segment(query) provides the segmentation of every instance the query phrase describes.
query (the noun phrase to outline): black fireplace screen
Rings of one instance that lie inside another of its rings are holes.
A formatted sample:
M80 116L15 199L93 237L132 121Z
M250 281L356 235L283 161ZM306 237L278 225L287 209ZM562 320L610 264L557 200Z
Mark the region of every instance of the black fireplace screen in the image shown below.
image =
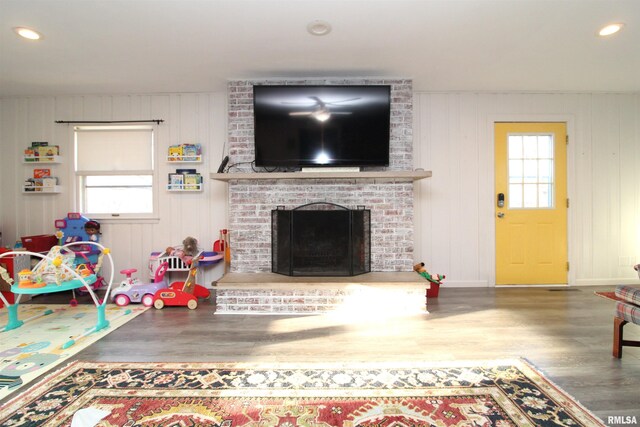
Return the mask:
M363 208L354 210L342 206L329 203L313 203L290 210L280 209L272 210L272 272L293 276L352 276L370 271L370 211Z

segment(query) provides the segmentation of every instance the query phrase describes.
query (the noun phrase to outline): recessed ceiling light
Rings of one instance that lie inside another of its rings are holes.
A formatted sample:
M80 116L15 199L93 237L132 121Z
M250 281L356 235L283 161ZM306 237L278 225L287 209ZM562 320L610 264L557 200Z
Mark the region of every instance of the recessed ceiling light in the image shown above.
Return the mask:
M619 23L612 23L614 24L609 24L599 30L598 35L604 37L612 35L620 31L624 25L625 24Z
M18 35L24 38L31 40L38 40L42 38L42 35L36 31L25 27L17 27L13 29Z
M328 22L319 20L311 21L307 26L307 31L311 34L317 36L321 36L326 35L331 32L332 27Z

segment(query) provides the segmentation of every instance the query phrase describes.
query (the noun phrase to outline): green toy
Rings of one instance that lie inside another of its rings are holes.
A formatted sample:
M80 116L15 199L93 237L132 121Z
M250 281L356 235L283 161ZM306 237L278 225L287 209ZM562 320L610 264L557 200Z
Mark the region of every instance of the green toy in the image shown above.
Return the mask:
M415 264L413 268L416 272L422 276L427 280L432 283L440 285L446 276L438 274L433 275L428 272L424 267L425 264L421 262L422 263Z

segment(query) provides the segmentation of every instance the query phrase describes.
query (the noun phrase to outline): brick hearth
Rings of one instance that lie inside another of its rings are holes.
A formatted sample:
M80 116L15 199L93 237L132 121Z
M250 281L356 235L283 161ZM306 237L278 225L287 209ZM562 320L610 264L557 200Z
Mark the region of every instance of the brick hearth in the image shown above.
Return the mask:
M268 273L230 273L213 285L217 314L313 314L329 312L358 313L366 312L384 314L407 314L426 313L426 291L430 285L422 277L413 272L403 273L372 273L351 277L321 278L315 277L297 278Z

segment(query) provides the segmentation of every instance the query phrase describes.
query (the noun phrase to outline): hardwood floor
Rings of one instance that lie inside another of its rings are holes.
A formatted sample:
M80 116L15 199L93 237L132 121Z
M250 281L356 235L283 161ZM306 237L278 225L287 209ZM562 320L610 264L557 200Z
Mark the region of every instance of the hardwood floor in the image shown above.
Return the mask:
M640 348L625 347L621 361L612 357L612 343L614 302L594 295L595 290L613 290L613 287L533 288L445 288L441 288L439 298L429 300L429 314L404 317L389 317L383 313L368 315L275 316L267 315L214 315L213 304L204 301L195 312L185 308L169 307L162 310L151 309L78 354L77 359L91 361L229 361L260 362L431 361L524 358L607 423L607 416L635 416L640 423ZM629 339L640 339L640 326L627 325L624 332ZM32 303L65 302L64 296L35 297Z

